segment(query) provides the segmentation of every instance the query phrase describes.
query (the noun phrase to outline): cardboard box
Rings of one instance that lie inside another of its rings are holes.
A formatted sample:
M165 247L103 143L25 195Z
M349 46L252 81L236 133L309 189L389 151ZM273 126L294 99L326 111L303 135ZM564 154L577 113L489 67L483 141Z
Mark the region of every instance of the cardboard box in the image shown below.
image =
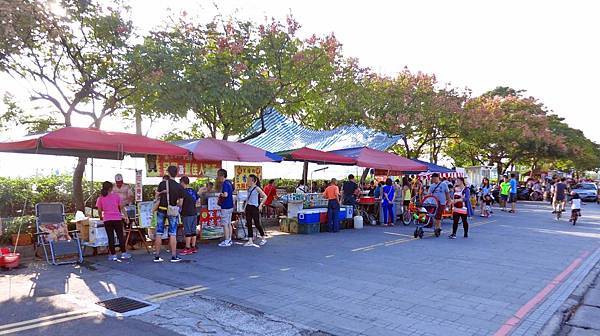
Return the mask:
M85 219L80 221L75 222L76 228L79 232L79 236L82 241L89 241L90 227L90 221L89 219Z

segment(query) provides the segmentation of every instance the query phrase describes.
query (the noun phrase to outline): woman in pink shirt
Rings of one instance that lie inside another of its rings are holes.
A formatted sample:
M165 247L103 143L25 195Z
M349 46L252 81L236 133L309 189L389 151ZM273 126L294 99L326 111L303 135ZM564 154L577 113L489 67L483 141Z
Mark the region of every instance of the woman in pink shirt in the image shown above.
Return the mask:
M96 206L100 215L100 219L103 220L105 229L107 233L108 241L109 255L108 260L115 261L118 259L115 251L115 232L119 242L121 255L121 259L129 259L132 257L126 251L123 227L123 217L127 223L129 221L128 217L123 215L123 208L118 194L112 193L113 185L110 181L106 181L102 183L101 196L97 199Z

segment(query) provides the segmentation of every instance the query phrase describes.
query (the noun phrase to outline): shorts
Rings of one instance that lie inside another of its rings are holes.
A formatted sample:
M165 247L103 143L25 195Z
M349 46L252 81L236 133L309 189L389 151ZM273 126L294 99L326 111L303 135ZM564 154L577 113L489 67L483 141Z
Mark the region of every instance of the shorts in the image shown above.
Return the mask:
M580 216L581 216L581 209L572 209L571 212L571 216L574 217L575 215Z
M185 237L193 237L197 235L197 217L195 216L186 216L182 217L182 221L184 226Z
M233 208L229 209L221 209L221 225L225 227L226 226L231 226L232 216L233 212Z
M404 206L407 207L409 206L411 201L409 200L404 200L403 203Z
M509 198L509 195L500 195L501 200L505 202L507 202Z
M439 206L435 214L435 217L433 217L437 220L442 220L444 211L445 210L445 206Z
M515 193L511 193L508 199L508 202L511 203L516 203L517 201L517 194Z
M161 211L157 212L157 219L156 232L157 236L161 236L164 234L165 230L165 222L168 218L168 227L169 225L168 231L168 235L171 236L176 236L178 223L178 217L171 216L167 216L167 214Z

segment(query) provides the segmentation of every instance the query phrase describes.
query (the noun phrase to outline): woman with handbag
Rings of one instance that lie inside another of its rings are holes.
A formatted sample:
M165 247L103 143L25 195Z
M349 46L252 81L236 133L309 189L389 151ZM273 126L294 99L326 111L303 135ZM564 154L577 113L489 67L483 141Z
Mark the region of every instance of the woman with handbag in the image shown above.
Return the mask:
M468 238L468 212L467 203L470 202L469 189L465 186L465 182L464 178L460 177L456 180L455 184L453 202L453 223L452 234L448 237L455 240L458 227L459 220L462 220L463 227L464 233L464 238Z
M248 197L245 208L245 213L248 232L248 242L243 245L247 247L258 247L266 244L266 235L260 221L260 214L263 208L267 198L267 196L264 191L260 187L258 177L251 173L248 180L249 184L248 191ZM253 223L261 235L261 239L258 244L258 245L253 242Z

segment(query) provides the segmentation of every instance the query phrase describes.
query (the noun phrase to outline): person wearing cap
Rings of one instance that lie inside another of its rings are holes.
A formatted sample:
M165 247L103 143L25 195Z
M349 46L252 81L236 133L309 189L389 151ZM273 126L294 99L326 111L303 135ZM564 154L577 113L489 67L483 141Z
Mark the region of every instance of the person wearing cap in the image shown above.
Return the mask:
M113 187L113 192L119 196L121 202L121 206L126 206L132 204L134 199L134 195L132 189L128 184L124 183L122 174L115 174L115 184Z

